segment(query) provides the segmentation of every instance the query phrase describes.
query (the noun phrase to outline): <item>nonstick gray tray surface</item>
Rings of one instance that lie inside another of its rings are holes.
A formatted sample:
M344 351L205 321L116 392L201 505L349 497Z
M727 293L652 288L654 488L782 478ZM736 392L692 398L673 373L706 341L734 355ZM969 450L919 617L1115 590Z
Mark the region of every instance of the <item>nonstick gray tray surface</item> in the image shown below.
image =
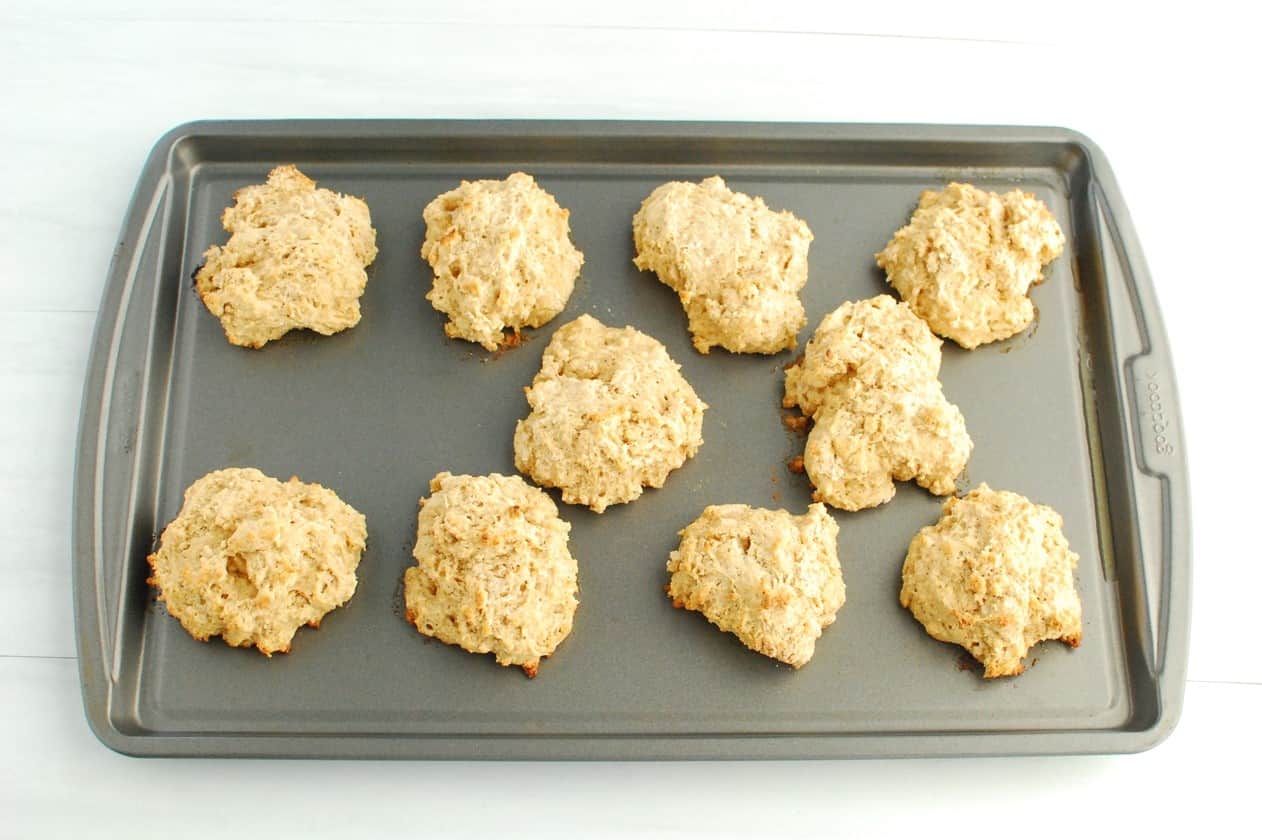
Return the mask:
M1172 730L1181 704L1188 646L1190 568L1187 481L1171 360L1144 261L1116 184L1099 149L1076 132L1052 128L702 123L298 121L193 123L174 130L157 143L141 176L106 283L85 389L74 508L75 608L85 710L94 731L108 747L138 755L471 758L764 758L1121 752L1148 749ZM680 529L713 502L805 510L810 484L786 467L805 441L782 422L783 370L796 353L771 357L694 352L675 293L632 265L631 214L658 183L714 175L806 220L814 233L801 348L824 316L842 302L889 292L872 256L907 219L921 191L961 179L992 190L1025 189L1045 200L1067 233L1067 248L1033 292L1039 319L1025 334L968 353L946 342L941 377L976 443L961 490L986 482L1052 506L1063 515L1085 610L1083 646L1038 645L1022 677L985 681L960 648L932 640L897 601L904 550L917 529L936 520L942 500L905 483L889 505L855 514L836 511L848 601L800 672L754 653L664 596L665 562ZM523 393L555 328L585 312L613 326L631 324L663 342L709 408L699 455L639 500L598 514L560 503L580 570L581 602L572 633L534 679L421 636L402 618L401 575L412 559L417 501L437 472L513 474L512 427L528 410ZM301 629L287 657L194 641L154 598L145 561L190 483L206 472L235 464L326 485L367 516L369 536L356 595L315 630ZM329 338L299 331L254 352L229 345L191 286L204 249L227 238L218 221L234 192L291 161L324 187L366 198L379 237L358 327ZM571 212L572 237L587 259L566 311L513 349L493 354L443 334L444 318L423 299L432 275L418 256L424 204L463 179L501 176L527 170Z

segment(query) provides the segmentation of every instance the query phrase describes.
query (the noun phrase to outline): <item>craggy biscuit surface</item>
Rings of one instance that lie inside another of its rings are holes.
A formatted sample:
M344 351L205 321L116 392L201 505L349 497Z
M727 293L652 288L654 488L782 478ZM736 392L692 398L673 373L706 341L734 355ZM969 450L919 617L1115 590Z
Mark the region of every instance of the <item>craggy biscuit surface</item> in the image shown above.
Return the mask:
M972 447L960 409L946 400L936 379L912 387L889 389L859 386L848 389L848 399L817 415L805 447L802 465L815 488L815 498L848 511L880 506L895 495L895 481L915 481L937 496L954 492L956 477L963 471Z
M1082 606L1072 578L1079 557L1070 550L1062 530L1063 520L1055 511L1012 492L996 491L983 484L965 496L946 500L940 521L922 529L910 543L904 566L900 603L909 610L933 638L962 646L985 667L985 678L1016 675L1024 671L1022 660L1032 646L1043 640L1058 640L1077 648L1082 636Z
M357 586L356 570L367 538L365 518L328 489L293 478L283 483L252 468L231 468L208 473L188 487L180 513L163 531L159 550L147 559L153 571L149 582L160 590L159 598L192 636L202 641L219 634L232 646L255 646L262 653L288 652L295 632L303 624L317 627L325 614L349 601Z
M762 198L731 191L717 175L698 183L672 181L655 188L632 219L637 269L654 271L660 280L678 293L688 318L695 347L704 354L715 344L733 352L772 354L796 346L796 335L807 320L798 293L807 282L808 250L813 237L808 225L787 211L775 212L768 208Z
M559 328L544 353L540 371L525 392L532 412L517 424L514 441L516 468L542 486L560 488L564 502L587 505L598 514L610 505L639 499L645 486L660 488L669 474L697 452L702 442L702 417L705 407L660 342L633 328L610 328L587 314Z
M1030 287L1043 281L1043 268L1062 252L1065 238L1053 215L1036 196L1015 190L1002 195L979 189L969 184L951 183L942 192L924 191L908 225L899 230L875 259L890 283L935 332L969 349L1014 335L1029 326L1034 317L1034 306L1028 295Z
M209 247L195 278L196 291L211 313L219 318L227 338L234 345L258 348L294 329L309 329L326 336L357 325L361 317L359 301L367 282L365 267L375 259L377 250L368 207L363 200L322 189L290 164L272 169L265 184L246 187L234 194L235 204L224 211L221 223L232 234L226 245Z
M492 653L501 666L520 666L529 677L535 677L541 658L551 655L571 631L578 600L577 565L568 548L569 524L560 519L555 503L542 491L526 484L520 477L495 474L487 476L453 475L443 471L430 482L431 497L421 500L414 554L417 564L404 573L406 617L422 633L474 653Z
M798 668L810 661L822 630L832 624L846 597L837 551L838 526L822 504L815 503L800 517L783 510L758 509L739 504L710 506L681 532L680 548L672 552L666 568L672 575L666 592L677 607L698 611L721 630L735 634L748 648Z
M803 466L815 489L815 499L852 512L889 502L895 492L894 481L913 480L938 495L954 492L956 478L965 466L972 447L960 409L947 401L937 378L941 360L941 343L906 304L884 294L871 299L845 303L825 318L804 352L802 361L786 370L784 407L798 407L814 421L805 448Z
M801 362L786 369L785 407L797 406L810 417L823 410L829 401L845 400L854 386L894 389L936 379L941 363L941 342L909 308L889 295L882 294L866 300L844 303L824 318L805 348Z
M433 267L433 288L425 295L435 308L448 316L446 335L477 343L493 351L505 341L505 328L537 327L553 319L567 304L584 258L571 242L567 210L560 207L554 197L538 186L530 175L518 172L503 180L464 181L458 188L439 195L422 211L427 228L420 255Z

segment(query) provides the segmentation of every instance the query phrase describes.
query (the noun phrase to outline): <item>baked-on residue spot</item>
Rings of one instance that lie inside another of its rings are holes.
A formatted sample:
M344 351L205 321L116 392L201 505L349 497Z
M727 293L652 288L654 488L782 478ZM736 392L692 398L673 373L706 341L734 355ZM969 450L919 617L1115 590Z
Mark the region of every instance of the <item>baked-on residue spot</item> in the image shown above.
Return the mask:
M923 528L911 542L904 562L900 599L933 638L962 646L985 667L985 678L1016 675L1024 671L1022 660L1032 646L1043 640L1058 640L1077 648L1082 636L1082 606L1072 578L1079 557L1068 548L1061 515L1016 493L992 490L985 483L963 497L947 499L938 523Z
M147 559L153 571L149 583L160 590L159 598L192 636L202 641L219 634L232 646L255 646L262 653L288 652L295 632L304 623L315 628L329 611L346 603L357 588L356 570L367 538L365 518L324 486L302 483L295 477L284 483L251 468L231 468L208 473L188 487L180 513L163 531L159 549Z
M806 416L794 413L784 413L782 416L782 423L786 429L797 434L805 434L809 426L809 420Z
M570 240L569 213L528 174L517 172L502 180L463 181L460 186L433 199L422 212L427 227L420 255L433 269L433 285L426 298L450 319L445 327L446 335L480 344L489 351L508 343L503 330L542 326L562 311L571 295L584 258Z
M811 659L822 630L832 624L846 597L837 551L838 526L822 504L811 504L806 515L794 516L786 511L761 509L739 504L708 506L699 518L682 530L679 548L671 553L666 569L672 574L666 593L678 607L699 611L714 625L737 636L747 647L799 669Z
M557 329L544 353L540 370L525 393L532 412L517 424L514 440L516 468L542 486L560 488L565 503L586 505L599 514L611 505L639 499L645 486L660 488L669 474L697 452L702 442L702 417L705 407L660 342L633 328L611 329L587 314Z
M359 301L367 282L365 267L375 259L377 250L368 207L363 200L319 188L291 164L272 169L265 184L245 187L234 195L235 204L222 213L223 227L232 234L226 246L211 246L204 254L204 264L195 274L196 291L211 313L220 319L227 338L232 344L256 349L294 329L309 329L326 336L355 326L361 318Z
M1002 195L982 190L968 184L950 183L942 192L924 191L908 225L899 230L875 259L890 283L934 331L968 349L1009 337L1028 327L1034 317L1034 306L1028 295L1030 287L1043 281L1043 268L1061 253L1066 239L1050 210L1033 195L1015 190Z
M528 676L535 677L541 658L551 655L571 631L578 602L577 564L568 548L569 525L560 518L554 502L542 491L526 484L520 477L454 475L442 471L430 483L431 497L421 499L414 556L418 563L404 574L406 617L423 634L474 653L492 653L501 666L520 666Z
M634 262L638 269L654 271L660 280L678 293L688 318L695 348L705 354L715 344L733 352L772 354L796 346L796 335L807 320L798 293L807 281L808 250L813 237L807 224L787 211L775 212L768 208L762 198L731 191L717 175L699 183L669 182L654 189L633 218L633 234L637 252Z
M973 447L959 409L946 400L937 376L941 359L941 343L907 305L882 294L872 299L845 303L825 318L806 348L802 364L786 369L784 407L798 407L815 422L807 439L802 463L815 489L814 499L850 511L882 505L895 495L894 481L914 480L937 495L951 493Z

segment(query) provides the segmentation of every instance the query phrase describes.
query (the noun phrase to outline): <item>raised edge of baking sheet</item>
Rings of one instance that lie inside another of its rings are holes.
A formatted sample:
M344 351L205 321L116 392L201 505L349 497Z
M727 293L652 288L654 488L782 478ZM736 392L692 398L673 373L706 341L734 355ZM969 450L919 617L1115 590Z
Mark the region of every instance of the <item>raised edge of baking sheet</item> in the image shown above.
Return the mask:
M75 616L85 710L93 730L109 748L136 755L428 758L781 758L1123 752L1147 749L1172 731L1180 710L1188 650L1190 579L1188 484L1172 364L1151 281L1119 189L1099 148L1068 129L962 126L634 122L276 121L189 123L159 140L141 175L104 288L84 393L74 499ZM805 219L814 231L801 347L825 314L844 301L889 292L872 256L908 217L921 190L963 179L994 190L1030 190L1049 204L1067 234L1067 248L1032 293L1040 315L1031 331L968 353L947 342L941 375L948 398L961 407L976 445L961 490L985 481L1057 508L1076 552L1085 620L1083 646L1038 645L1022 677L984 681L959 648L933 641L896 601L904 550L917 529L936 520L941 501L909 483L883 508L837 516L848 601L801 672L759 656L664 597L665 561L679 531L709 503L738 502L803 511L810 485L786 467L804 440L782 423L783 368L795 357L695 353L675 294L631 264L630 216L657 183L715 175ZM662 489L600 515L564 504L583 593L573 632L535 678L423 638L401 618L401 573L411 562L417 501L436 472L513 472L511 428L528 410L522 394L554 329L585 312L613 325L632 324L662 341L706 403L705 445ZM315 630L301 630L288 657L193 641L153 598L144 561L189 483L206 471L234 464L324 484L368 516L369 536L356 596ZM379 238L358 327L329 338L299 331L256 352L230 346L190 285L206 247L226 240L218 219L234 191L289 161L327 187L366 198ZM571 212L572 237L587 259L567 310L515 349L497 354L443 336L441 316L424 300L431 274L418 257L424 204L462 179L502 176L527 170Z

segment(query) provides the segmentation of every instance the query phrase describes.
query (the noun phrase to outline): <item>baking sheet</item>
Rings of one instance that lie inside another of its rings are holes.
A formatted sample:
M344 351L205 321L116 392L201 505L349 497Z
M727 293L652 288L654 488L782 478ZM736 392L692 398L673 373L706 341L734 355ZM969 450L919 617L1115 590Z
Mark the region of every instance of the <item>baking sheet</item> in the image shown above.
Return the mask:
M1065 130L970 127L636 123L389 122L192 123L160 140L142 176L107 283L85 393L75 507L76 612L86 711L96 733L111 748L142 755L621 758L894 756L1139 750L1158 742L1177 720L1187 653L1188 558L1186 480L1171 367L1149 279L1107 164L1090 141ZM1021 678L984 681L960 648L933 641L897 602L903 552L916 530L937 519L941 500L908 483L887 506L855 514L836 511L848 601L801 672L755 654L664 597L665 562L680 530L708 504L734 502L804 511L810 484L785 466L805 441L782 423L783 367L795 357L695 353L675 293L632 265L631 215L656 184L715 175L806 220L814 233L800 345L839 303L888 291L872 256L908 217L921 190L962 179L996 191L1019 187L1043 198L1067 232L1066 250L1033 293L1040 317L1026 334L968 353L946 342L941 377L976 443L961 490L986 482L1055 507L1081 560L1076 577L1085 608L1082 648L1040 644ZM560 503L580 569L581 602L572 634L534 679L421 636L402 619L401 574L412 561L417 500L437 471L513 473L512 426L529 411L523 393L555 328L586 312L615 327L629 323L661 340L709 408L701 451L658 490L599 515ZM353 600L295 638L292 655L272 657L191 639L152 597L144 561L193 479L228 465L325 484L367 516L369 538ZM379 238L358 327L329 338L298 331L256 352L230 346L190 284L205 248L227 240L218 218L235 190L292 161L322 186L366 198ZM431 274L418 255L424 204L463 179L502 176L525 169L571 211L572 236L587 260L566 311L514 349L494 354L442 334L443 317L424 300Z

